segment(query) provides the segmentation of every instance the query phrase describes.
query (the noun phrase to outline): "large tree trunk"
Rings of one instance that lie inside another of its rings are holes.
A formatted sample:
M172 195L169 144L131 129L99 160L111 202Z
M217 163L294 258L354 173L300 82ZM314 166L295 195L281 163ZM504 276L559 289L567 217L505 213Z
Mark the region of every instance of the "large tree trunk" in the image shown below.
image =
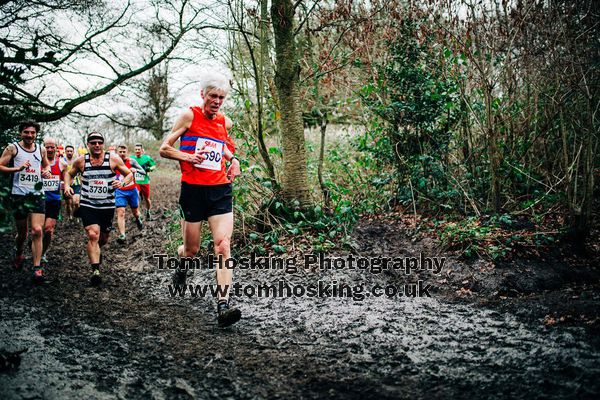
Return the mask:
M294 36L294 9L291 0L272 0L271 14L275 37L276 71L275 82L280 102L282 143L283 147L284 167L282 183L282 195L284 200L290 201L297 200L303 205L307 205L310 201L307 173L307 162L303 124L302 120L298 87L299 79L299 65Z

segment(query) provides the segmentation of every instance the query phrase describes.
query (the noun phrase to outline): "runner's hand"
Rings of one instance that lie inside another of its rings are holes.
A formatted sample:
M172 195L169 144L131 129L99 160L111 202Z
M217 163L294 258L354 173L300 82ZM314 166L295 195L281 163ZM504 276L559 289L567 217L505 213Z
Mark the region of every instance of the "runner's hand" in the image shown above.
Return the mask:
M113 188L118 189L123 187L123 182L120 180L113 180L112 185Z
M234 181L235 177L240 175L241 173L240 164L238 159L234 158L231 163L227 171L227 178L232 182Z
M52 176L51 172L47 169L46 170L42 170L42 177L46 179L48 179L52 177Z
M72 187L70 186L65 186L64 191L64 195L69 198L73 196L74 195L74 191Z
M190 162L194 164L199 164L203 162L207 157L207 153L211 151L206 149L204 145L202 148L198 150L193 154Z
M25 161L20 167L19 165L19 171L21 171L27 168L31 165L29 160Z

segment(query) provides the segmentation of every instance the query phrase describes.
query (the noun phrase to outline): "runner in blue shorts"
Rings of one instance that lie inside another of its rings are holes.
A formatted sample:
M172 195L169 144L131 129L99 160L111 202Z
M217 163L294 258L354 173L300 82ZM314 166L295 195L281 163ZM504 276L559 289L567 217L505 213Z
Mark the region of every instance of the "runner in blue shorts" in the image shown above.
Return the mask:
M126 239L125 226L125 210L128 204L135 219L136 224L139 230L143 230L143 225L139 211L139 193L135 181L132 181L131 183L116 190L115 197L115 204L117 212L117 224L120 235L117 238L117 242L124 243ZM126 145L119 145L117 149L117 153L126 166L135 174L145 175L145 171L136 160L133 159L128 156L128 150ZM120 174L117 174L116 179L118 180L122 178Z

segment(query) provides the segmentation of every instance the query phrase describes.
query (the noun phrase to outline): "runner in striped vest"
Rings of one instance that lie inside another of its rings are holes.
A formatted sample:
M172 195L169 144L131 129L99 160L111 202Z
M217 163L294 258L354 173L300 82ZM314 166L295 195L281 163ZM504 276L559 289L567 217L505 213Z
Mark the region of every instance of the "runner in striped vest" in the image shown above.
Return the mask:
M84 155L84 167L81 180L82 185L81 190L80 208L82 207L100 210L110 210L115 208L115 190L112 184L115 180L115 174L111 168L110 161L111 156L109 152L104 152L102 164L96 166L92 165L90 152Z
M79 171L82 175L82 181L80 206L76 213L82 220L88 240L87 250L90 263L92 267L92 273L91 284L96 285L101 282L100 271L101 247L107 244L115 211L115 189L120 189L133 181L133 174L116 154L104 151L104 138L102 134L97 132L91 132L87 138L89 152L75 161L72 168L64 175L64 192L66 196L73 196L74 192L71 186L72 180ZM117 171L124 176L123 180L114 179Z

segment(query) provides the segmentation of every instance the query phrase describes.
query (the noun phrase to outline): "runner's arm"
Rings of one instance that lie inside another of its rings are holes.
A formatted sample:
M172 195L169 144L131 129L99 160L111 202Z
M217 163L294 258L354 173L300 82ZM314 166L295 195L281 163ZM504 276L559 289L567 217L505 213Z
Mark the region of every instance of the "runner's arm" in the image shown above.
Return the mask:
M133 172L136 172L140 174L141 175L146 175L145 169L134 159L132 158L130 158L130 162L132 166L135 171Z
M225 146L224 149L224 153L225 159L231 162L231 164L228 169L227 172L227 176L233 183L233 181L237 175L238 177L241 173L241 169L239 160L235 157L234 156L227 146Z
M115 154L111 154L110 157L111 168L115 171L117 171L124 177L122 181L113 180L113 187L120 188L128 185L132 182L134 178L133 173L125 164L121 158L121 157ZM112 167L114 164L114 168Z
M50 169L50 164L48 160L47 155L46 149L42 146L41 149L41 153L42 157L41 164L42 169L41 170L42 177L47 179L52 177L50 176L52 176Z
M179 117L172 129L171 133L166 136L160 148L159 154L164 158L193 163L198 164L202 162L206 157L205 153L209 151L203 149L199 152L195 152L194 154L185 153L173 147L174 143L188 130L191 125L193 118L193 112L188 109Z
M241 169L239 161L234 155L233 152L235 149L235 145L232 138L228 134L227 136L226 145L224 149L224 153L225 159L232 162L227 171L227 176L232 183L234 181L235 177L241 175ZM225 127L228 132L233 126L232 120L225 116Z
M12 173L20 171L28 167L29 165L29 160L20 166L12 167L7 167L11 159L16 153L16 149L13 144L9 144L5 149L0 157L0 172L7 173Z
M233 126L233 122L226 115L225 117L225 127L227 132L226 145L229 150L233 153L235 153L235 144L233 138L229 135L229 131Z
M150 172L156 168L156 162L152 157L148 156L148 161L146 165L148 166L144 168L148 172Z
M60 176L61 181L63 181L63 186L64 184L65 176L69 168L69 164L62 158L59 159L60 171L61 171Z

